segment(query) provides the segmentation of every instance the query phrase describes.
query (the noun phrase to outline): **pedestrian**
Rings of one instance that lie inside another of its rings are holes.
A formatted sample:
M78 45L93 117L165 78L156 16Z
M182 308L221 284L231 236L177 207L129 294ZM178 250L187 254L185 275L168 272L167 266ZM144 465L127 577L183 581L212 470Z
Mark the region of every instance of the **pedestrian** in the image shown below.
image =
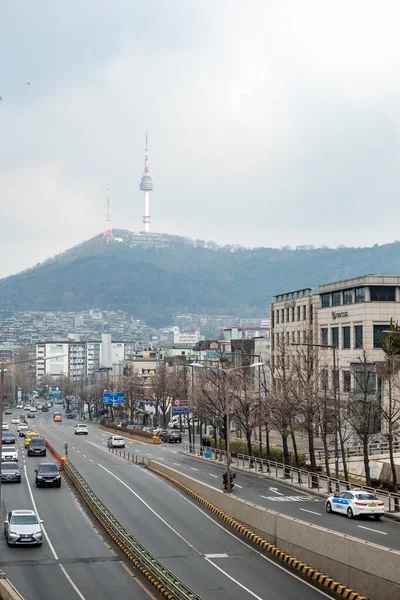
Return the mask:
M209 448L211 447L211 442L209 438L207 438L205 442L206 447Z

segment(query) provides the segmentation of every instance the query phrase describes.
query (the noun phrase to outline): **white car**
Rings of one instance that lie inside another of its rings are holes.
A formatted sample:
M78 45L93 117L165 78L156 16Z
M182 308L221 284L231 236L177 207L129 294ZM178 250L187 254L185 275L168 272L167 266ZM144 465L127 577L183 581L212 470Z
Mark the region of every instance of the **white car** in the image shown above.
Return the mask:
M74 431L75 435L82 434L88 435L88 428L86 424L77 424L76 426L75 424Z
M42 529L41 525L43 521L38 519L35 513L31 510L13 510L8 512L7 517L4 523L4 529L5 535L8 545L42 545Z
M36 406L32 406L30 409L30 412L37 412L37 408Z
M14 424L19 425L20 423L20 419L15 417L16 418L12 418L12 424Z
M31 410L31 406L27 405L25 405L24 408L25 411L29 411Z
M360 489L358 490L346 491L330 497L326 500L326 510L328 513L335 512L346 514L349 519L361 515L372 516L378 521L384 513L384 503L379 500L376 496L366 491Z
M2 430L4 431L8 431L9 429L9 424L7 422L3 422L2 425Z
M121 448L125 448L125 439L121 436L117 435L113 435L108 438L107 445L110 448L117 448L115 447Z
M29 431L29 426L25 423L21 423L17 428L18 434L19 432L19 437L25 437L26 432Z
M18 451L12 446L7 447L7 448L3 447L1 451L1 462L15 461L18 462Z
M17 404L16 408L19 409L23 409L23 404Z

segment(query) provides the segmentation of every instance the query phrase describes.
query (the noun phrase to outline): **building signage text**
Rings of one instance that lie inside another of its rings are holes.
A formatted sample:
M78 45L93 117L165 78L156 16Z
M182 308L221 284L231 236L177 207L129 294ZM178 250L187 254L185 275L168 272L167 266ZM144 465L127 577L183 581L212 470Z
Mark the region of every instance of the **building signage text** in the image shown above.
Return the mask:
M332 319L334 320L338 318L348 317L348 311L342 311L340 312L332 311L331 316L332 314Z
M284 304L284 306L285 308L289 308L294 307L296 303L295 304L295 300L289 300L291 301L286 301Z

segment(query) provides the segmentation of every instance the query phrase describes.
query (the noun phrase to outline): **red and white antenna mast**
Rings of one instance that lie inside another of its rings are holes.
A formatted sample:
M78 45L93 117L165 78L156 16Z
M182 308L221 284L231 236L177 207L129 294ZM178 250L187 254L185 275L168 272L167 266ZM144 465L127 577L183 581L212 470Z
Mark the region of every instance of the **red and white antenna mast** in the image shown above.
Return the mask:
M107 237L113 237L111 225L111 211L110 190L110 186L108 183L107 204L106 227L104 232L104 236Z

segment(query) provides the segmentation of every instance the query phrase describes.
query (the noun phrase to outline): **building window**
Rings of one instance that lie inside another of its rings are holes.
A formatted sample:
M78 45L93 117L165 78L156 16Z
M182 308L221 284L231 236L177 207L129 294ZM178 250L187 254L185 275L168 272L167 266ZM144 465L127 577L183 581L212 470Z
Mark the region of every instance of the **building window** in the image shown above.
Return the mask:
M351 372L349 371L343 371L343 390L346 394L347 393L351 392Z
M357 325L354 327L355 341L355 349L359 349L363 348L363 326L361 325Z
M303 343L306 344L307 342L307 331L304 330L303 333Z
M292 307L291 313L292 311L291 320L294 321L295 319L295 307Z
M329 293L325 294L322 294L321 297L321 307L323 308L330 307L331 305L331 294Z
M343 340L343 349L349 349L351 348L350 337L350 326L345 326L342 328Z
M287 308L286 311L286 322L289 322L290 320L289 314L290 316L289 308Z
M292 343L296 342L295 341L295 331L292 331Z
M332 306L340 306L341 304L341 292L334 292L332 295Z
M332 345L336 347L340 346L339 345L339 328L337 327L332 327L331 330L331 335Z
M348 304L352 304L353 300L353 290L344 290L343 295L343 304L348 305Z
M276 315L276 324L279 324L279 310L277 310L275 311Z
M360 303L365 302L365 288L363 287L361 288L356 288L355 291L355 301L356 303Z
M301 313L300 306L297 306L297 321L300 321L301 317Z
M306 305L303 305L303 320L306 320L307 316L307 309Z
M329 345L328 344L328 329L326 328L321 328L321 344L325 346Z
M390 329L390 325L374 325L373 328L373 347L376 348L381 348L381 336L385 334L382 332Z
M284 315L284 309L281 309L281 322L283 323L285 322Z
M300 344L300 331L297 331L297 343Z
M395 286L370 286L370 299L372 303L372 301L379 302L395 302Z
M289 332L286 332L286 344L289 345Z

